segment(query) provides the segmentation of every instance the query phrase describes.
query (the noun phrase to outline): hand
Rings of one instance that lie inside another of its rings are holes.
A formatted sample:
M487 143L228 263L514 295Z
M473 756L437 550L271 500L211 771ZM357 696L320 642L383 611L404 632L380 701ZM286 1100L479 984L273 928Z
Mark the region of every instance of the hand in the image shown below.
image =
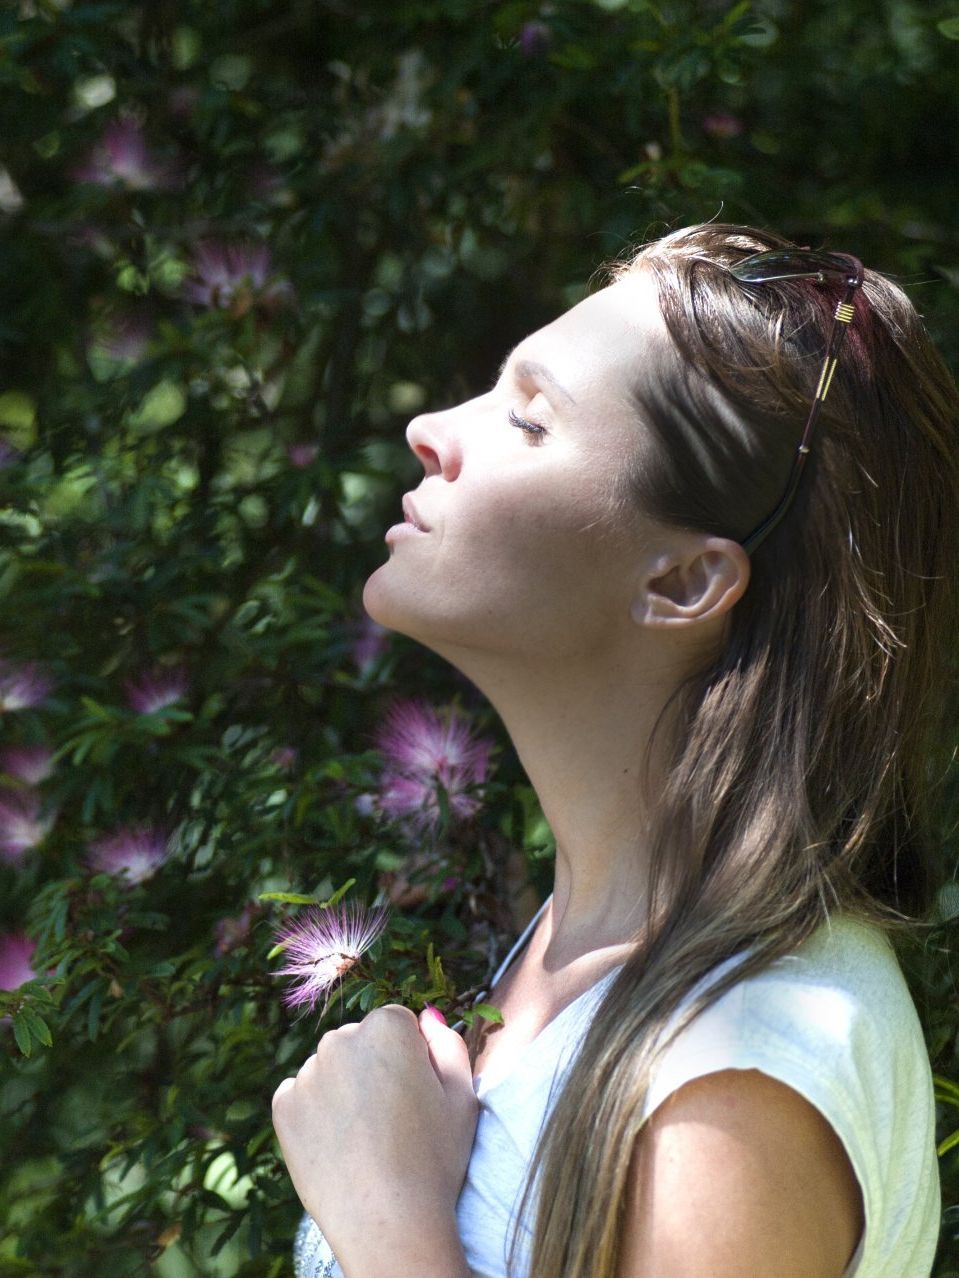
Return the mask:
M462 1038L428 1011L417 1015L402 1006L391 1004L374 1010L361 1021L327 1032L295 1078L284 1079L273 1097L273 1122L293 1184L304 1206L321 1227L342 1267L352 1264L360 1273L364 1257L394 1245L407 1247L412 1237L427 1247L431 1238L449 1238L474 1136L478 1111L467 1048Z

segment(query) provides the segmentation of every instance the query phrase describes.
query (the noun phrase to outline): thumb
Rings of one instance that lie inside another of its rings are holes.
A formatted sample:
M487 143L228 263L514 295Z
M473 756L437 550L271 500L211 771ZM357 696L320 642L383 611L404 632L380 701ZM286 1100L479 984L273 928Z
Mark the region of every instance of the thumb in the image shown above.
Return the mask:
M420 1031L428 1046L431 1063L444 1089L449 1083L467 1081L472 1091L472 1072L467 1045L461 1035L446 1025L441 1013L430 1004L418 1016Z

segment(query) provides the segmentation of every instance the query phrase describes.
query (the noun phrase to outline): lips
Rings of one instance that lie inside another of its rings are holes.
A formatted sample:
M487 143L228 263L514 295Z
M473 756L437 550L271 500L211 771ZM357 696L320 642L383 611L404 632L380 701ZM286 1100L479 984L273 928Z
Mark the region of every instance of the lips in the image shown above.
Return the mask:
M409 494L406 494L402 499L402 506L405 522L410 524L418 530L424 532L429 532L430 528L420 516L415 507Z

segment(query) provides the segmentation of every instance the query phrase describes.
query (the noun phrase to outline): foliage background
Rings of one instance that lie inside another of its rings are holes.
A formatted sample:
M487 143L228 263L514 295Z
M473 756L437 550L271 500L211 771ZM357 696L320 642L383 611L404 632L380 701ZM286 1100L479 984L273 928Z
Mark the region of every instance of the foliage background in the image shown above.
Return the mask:
M0 1026L0 1273L32 1275L276 1275L286 1273L298 1209L271 1138L269 1095L313 1048L317 1019L291 1020L267 958L276 925L297 906L256 900L267 891L326 896L353 878L355 898L399 903L370 980L346 982L347 1015L401 993L415 1007L428 995L447 1008L480 982L550 883L550 840L506 740L470 687L426 653L363 631L357 595L417 468L401 443L411 413L482 389L513 341L581 296L597 266L643 236L714 216L775 226L800 242L848 249L904 282L955 369L959 360L957 13L954 5L902 0L662 0L407 0L22 0L0 12L0 341L1 345L0 658L53 681L33 705L0 711L1 745L47 747L56 767L38 786L6 774L0 799L0 932L30 932L43 979L6 997L13 1019ZM380 776L376 729L393 698L414 695L459 706L500 743L494 772L475 818L441 808L438 827L420 838L370 812ZM959 1014L948 950L959 906L952 815L944 811L941 924L908 962L937 1074L959 1081ZM94 841L140 825L173 832L169 859L139 886L89 868ZM942 1155L945 1209L937 1278L959 1274L959 1148ZM181 672L181 694L149 713L129 690L157 671ZM943 1084L942 1139L957 1126L955 1099ZM424 960L431 939L449 975Z

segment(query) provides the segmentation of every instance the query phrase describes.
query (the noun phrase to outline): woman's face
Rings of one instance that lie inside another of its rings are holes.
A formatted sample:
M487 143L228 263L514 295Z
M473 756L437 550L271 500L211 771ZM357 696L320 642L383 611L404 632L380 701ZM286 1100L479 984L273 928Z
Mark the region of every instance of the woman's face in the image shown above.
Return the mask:
M540 658L596 654L629 624L638 571L656 527L618 497L625 468L643 442L630 391L666 338L652 280L638 273L600 291L522 341L509 356L493 389L456 407L419 416L408 426L407 440L424 467L424 479L403 500L405 520L386 532L389 558L367 581L363 601L371 617L451 657L465 648Z

